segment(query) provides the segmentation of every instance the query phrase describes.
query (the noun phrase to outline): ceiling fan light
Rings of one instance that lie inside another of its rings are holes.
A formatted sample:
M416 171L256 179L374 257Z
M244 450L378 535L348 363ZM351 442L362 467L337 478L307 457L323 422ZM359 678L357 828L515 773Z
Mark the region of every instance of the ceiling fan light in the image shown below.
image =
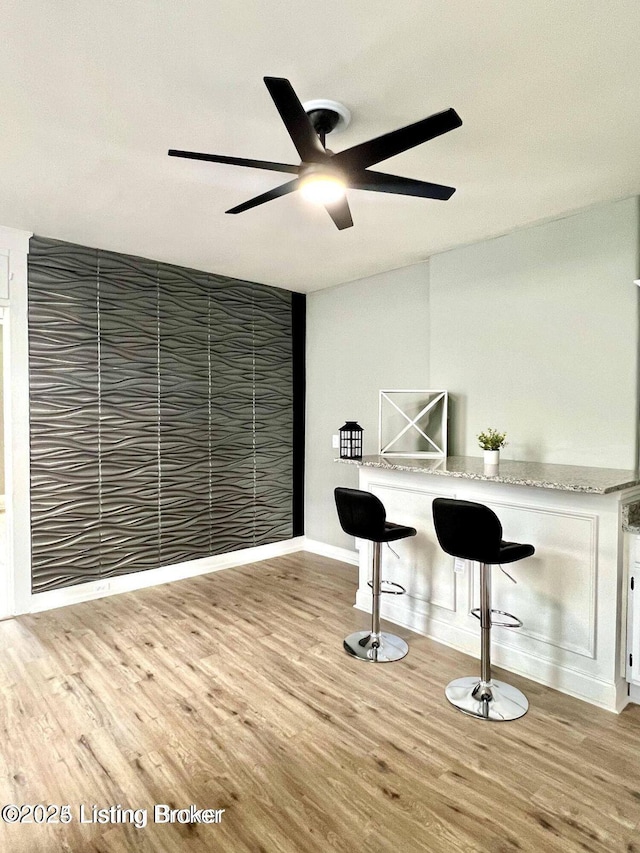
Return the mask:
M300 184L300 191L302 195L307 201L318 204L326 204L335 202L345 197L346 182L337 175L318 172L308 175L301 179Z

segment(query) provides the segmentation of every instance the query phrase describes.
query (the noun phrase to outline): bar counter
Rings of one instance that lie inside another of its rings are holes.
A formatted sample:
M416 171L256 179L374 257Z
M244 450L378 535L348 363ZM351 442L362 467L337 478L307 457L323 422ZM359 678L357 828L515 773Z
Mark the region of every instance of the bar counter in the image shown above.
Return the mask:
M470 610L478 604L478 571L471 562L457 563L440 549L433 526L431 503L438 496L476 501L490 506L501 520L505 540L534 544L535 554L509 569L519 584L507 580L498 567L493 567L494 607L517 615L525 623L521 630L493 627L492 654L495 664L613 711L620 711L628 701L625 660L627 594L624 527L640 518L640 477L637 471L501 460L497 469L488 469L480 457L452 457L437 459L391 456L365 456L359 460L335 460L358 468L359 488L376 493L385 506L388 520L417 528L418 536L393 544L398 556L383 547L382 576L407 588L406 596L383 596L382 617L477 657L479 652L479 627ZM370 613L371 597L367 583L371 562L369 543L357 542L360 570L355 606ZM470 661L469 672L452 672L451 677L474 674L478 664Z
M637 471L629 470L503 460L496 467L495 471L479 457L455 456L439 459L371 455L356 459L340 459L335 461L366 467L429 474L437 476L487 481L513 485L596 494L608 494L640 484L640 477Z

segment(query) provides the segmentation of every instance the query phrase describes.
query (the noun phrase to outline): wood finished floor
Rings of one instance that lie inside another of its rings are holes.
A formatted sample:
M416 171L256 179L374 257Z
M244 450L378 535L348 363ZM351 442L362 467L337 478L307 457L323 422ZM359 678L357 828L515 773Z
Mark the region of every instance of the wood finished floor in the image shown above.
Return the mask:
M532 709L520 722L492 725L465 717L447 705L442 688L451 677L476 672L477 661L404 630L412 651L402 662L375 666L349 659L342 651L342 636L366 622L366 615L354 610L355 568L309 554L296 555L0 623L0 723L0 803L70 803L74 821L68 825L0 825L0 850L22 853L161 851L244 853L369 853L547 851L640 851L640 706L617 716L512 675L509 679L528 694ZM153 809L154 803L226 809L218 825L79 825L80 804Z

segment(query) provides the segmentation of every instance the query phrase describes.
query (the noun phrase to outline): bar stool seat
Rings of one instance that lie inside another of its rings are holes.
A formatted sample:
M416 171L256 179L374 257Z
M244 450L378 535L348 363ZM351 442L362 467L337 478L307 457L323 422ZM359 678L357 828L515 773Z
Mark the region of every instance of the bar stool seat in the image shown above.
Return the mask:
M343 643L345 651L360 660L377 663L401 660L408 652L408 645L402 638L387 632L380 632L380 594L403 594L407 591L399 584L381 580L381 544L415 536L417 532L415 528L387 521L385 508L381 501L372 493L361 490L338 487L334 493L339 520L342 528L346 534L373 542L373 566L372 581L368 582L372 590L372 630L358 631L348 636Z
M523 623L514 615L491 608L491 566L512 563L533 555L536 551L533 545L502 540L502 526L496 514L484 505L468 501L437 497L433 502L433 515L436 534L441 547L447 554L480 563L480 607L470 611L481 621L481 675L458 678L447 685L445 694L450 703L466 714L482 719L493 721L515 720L524 715L528 709L528 700L520 690L504 682L491 678L490 638L492 625L518 629ZM511 621L492 619L495 612Z
M385 521L383 535L381 542L387 542L396 541L405 538L415 536L417 531L412 527L402 525Z

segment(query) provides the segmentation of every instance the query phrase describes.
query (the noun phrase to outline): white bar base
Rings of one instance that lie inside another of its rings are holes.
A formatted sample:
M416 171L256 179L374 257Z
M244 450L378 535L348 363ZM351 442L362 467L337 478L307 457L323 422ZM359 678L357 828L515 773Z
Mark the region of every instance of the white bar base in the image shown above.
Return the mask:
M516 587L494 566L493 575L495 606L515 615L525 623L518 632L494 625L491 646L494 665L617 713L629 702L622 658L625 637L622 628L624 576L621 515L622 503L640 499L638 486L602 495L479 480L441 477L424 473L362 466L359 473L359 487L380 497L391 521L416 527L418 535L395 545L399 558L383 548L383 576L404 585L408 594L396 600L384 599L380 616L478 658L480 629L470 610L479 605L479 576L475 566L468 565L461 574L454 571L455 559L442 552L434 532L431 503L438 496L476 501L490 506L499 516L507 540L533 543L536 554L507 568L519 582ZM356 607L370 613L371 597L367 584L370 560L367 547L361 547Z

